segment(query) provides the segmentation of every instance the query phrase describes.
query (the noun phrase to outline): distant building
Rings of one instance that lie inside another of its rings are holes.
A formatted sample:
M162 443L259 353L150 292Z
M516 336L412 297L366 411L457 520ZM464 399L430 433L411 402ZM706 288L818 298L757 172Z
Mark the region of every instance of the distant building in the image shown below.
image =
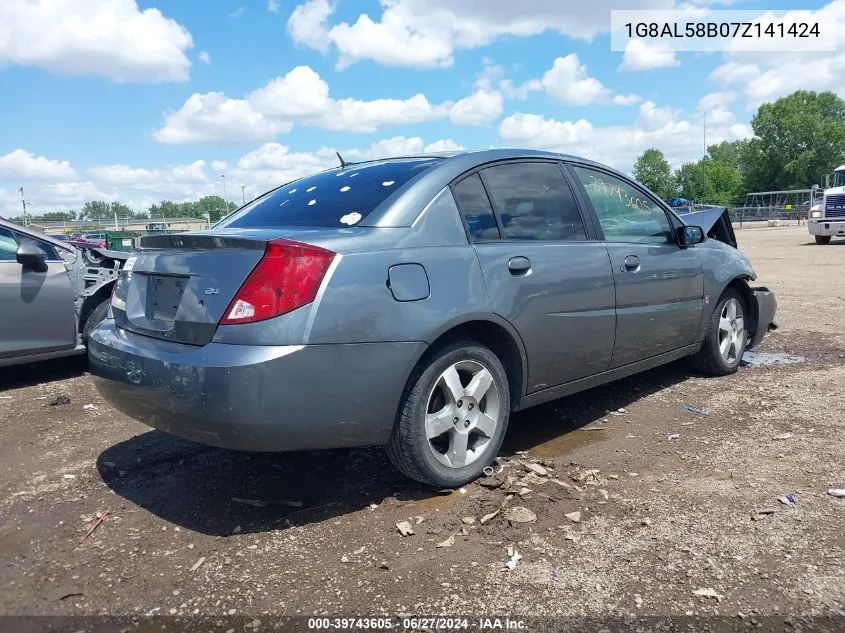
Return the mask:
M96 230L105 231L150 232L166 230L171 231L189 231L202 230L208 228L208 222L202 218L184 218L179 218L123 220L119 219L116 227L114 221L106 220L98 222L88 220L60 221L48 221L34 222L29 225L30 229L50 235L58 235ZM99 228L87 228L95 226Z

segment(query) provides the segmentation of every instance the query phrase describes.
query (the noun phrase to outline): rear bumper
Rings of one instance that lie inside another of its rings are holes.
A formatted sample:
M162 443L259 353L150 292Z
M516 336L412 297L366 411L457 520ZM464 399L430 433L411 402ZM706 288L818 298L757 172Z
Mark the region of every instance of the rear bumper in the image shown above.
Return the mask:
M811 235L830 236L841 236L845 237L845 218L829 219L813 219L808 221L808 230Z
M774 322L777 306L777 302L774 293L766 288L752 288L753 295L757 305L757 327L748 346L749 349L753 349L760 343L767 332L777 328Z
M103 397L123 413L150 426L201 443L237 450L272 451L330 448L382 444L389 438L403 389L412 367L426 347L423 342L292 346L254 346L211 343L201 347L182 345L141 336L116 328L113 320L107 320L93 332L89 342L90 370Z

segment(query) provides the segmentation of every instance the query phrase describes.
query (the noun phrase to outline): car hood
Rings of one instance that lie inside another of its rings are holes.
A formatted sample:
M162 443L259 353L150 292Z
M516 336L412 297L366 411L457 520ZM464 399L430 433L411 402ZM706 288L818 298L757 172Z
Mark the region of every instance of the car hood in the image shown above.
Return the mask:
M688 226L700 226L708 237L728 244L734 248L737 248L737 243L730 216L727 208L715 208L687 213L679 216L682 222Z

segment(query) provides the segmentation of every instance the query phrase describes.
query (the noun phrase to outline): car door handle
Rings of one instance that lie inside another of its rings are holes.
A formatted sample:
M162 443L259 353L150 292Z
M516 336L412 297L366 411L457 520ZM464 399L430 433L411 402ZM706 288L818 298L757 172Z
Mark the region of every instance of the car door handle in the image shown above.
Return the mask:
M621 268L621 272L638 272L640 269L640 261L638 257L633 255L625 257L623 265Z
M521 256L511 257L508 263L508 268L510 273L515 276L525 275L531 270L531 263L528 258Z

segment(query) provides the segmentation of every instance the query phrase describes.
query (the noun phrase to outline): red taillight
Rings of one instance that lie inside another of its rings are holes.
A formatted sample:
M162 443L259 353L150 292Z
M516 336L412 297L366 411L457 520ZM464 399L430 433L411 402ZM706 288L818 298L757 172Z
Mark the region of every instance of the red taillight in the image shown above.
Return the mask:
M249 275L229 305L220 325L256 322L288 313L313 301L325 275L335 256L333 252L314 246L283 239L268 242L264 255Z

